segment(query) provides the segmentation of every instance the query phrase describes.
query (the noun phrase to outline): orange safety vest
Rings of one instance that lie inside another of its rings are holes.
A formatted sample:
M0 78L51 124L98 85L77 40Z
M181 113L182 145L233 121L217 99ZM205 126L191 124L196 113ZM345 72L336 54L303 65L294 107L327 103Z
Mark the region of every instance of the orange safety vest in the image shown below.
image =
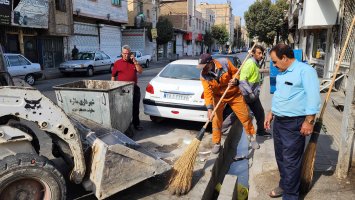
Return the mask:
M227 58L221 58L217 59L212 59L215 65L217 78L209 74L203 75L201 74L200 79L202 83L204 90L204 94L205 104L208 109L213 109L213 98L217 97L217 99L221 97L228 86L229 81L230 81L237 72L238 68L233 65ZM241 95L241 93L238 87L230 87L224 98L224 99L228 99L232 98L237 95ZM239 75L237 77L239 80Z

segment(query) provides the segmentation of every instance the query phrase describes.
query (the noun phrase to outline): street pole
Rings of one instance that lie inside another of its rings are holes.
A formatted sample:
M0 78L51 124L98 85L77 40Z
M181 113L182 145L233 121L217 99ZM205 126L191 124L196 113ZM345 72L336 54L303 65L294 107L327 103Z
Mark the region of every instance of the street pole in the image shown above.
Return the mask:
M159 13L158 15L159 5L158 7L159 3L159 0L152 0L153 8L153 12L152 25L152 29L156 29L156 25L158 20ZM153 60L155 63L158 59L157 55L158 49L158 47L157 42L155 36L153 39L152 37L153 47L153 53L152 58L153 56Z

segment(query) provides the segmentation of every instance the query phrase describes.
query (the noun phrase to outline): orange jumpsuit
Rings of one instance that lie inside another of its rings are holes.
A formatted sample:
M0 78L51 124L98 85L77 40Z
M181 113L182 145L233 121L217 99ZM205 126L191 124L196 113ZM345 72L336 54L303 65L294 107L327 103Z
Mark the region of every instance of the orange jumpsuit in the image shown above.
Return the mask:
M241 122L247 134L251 135L255 134L255 130L253 126L252 121L249 116L249 112L247 106L243 97L238 87L233 85L227 92L224 98L219 106L216 111L212 120L212 142L216 144L221 142L221 129L223 121L223 111L226 103L230 105L231 108L234 112ZM201 75L200 79L202 83L204 90L204 95L206 107L209 109L213 109L213 107L217 104L227 87L229 82L237 72L238 69L226 58L222 58L218 59L213 59L215 66L216 71L215 76L209 74L205 75Z

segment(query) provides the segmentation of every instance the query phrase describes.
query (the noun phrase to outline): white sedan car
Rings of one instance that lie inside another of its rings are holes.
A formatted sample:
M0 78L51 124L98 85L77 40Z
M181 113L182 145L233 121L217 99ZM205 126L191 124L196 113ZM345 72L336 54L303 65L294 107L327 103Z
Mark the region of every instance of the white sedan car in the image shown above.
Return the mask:
M43 74L41 67L39 63L33 63L31 62L21 54L6 53L4 54L5 60L6 65L7 63L7 69L9 73L12 77L16 77L23 78L27 84L31 85L31 86L35 84L35 81L41 78Z
M207 111L205 104L202 84L200 80L200 71L202 70L196 68L198 61L196 60L177 60L170 63L162 69L160 73L150 81L146 88L145 98L143 99L144 111L145 114L150 116L152 121L158 121L162 118L169 118L201 122L207 121Z

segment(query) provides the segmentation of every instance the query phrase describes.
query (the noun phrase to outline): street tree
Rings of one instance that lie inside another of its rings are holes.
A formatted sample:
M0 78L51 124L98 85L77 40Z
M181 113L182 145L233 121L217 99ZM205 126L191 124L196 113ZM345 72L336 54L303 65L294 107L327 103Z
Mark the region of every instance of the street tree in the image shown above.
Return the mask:
M222 46L228 41L229 37L226 27L223 25L215 25L211 27L212 31L211 34L212 32L212 37L216 40L219 45Z
M173 24L166 18L161 16L161 18L160 16L156 25L157 30L157 34L158 36L156 40L157 40L157 44L160 45L165 44L171 40L174 34Z
M259 41L264 42L268 44L272 44L276 36L278 42L279 37L284 41L287 37L288 33L287 24L287 20L285 20L285 10L288 10L288 5L286 0L277 0L275 4L272 3L271 0L264 0L260 1L257 1L249 7L249 8L244 14L247 29L251 38L257 36Z
M212 33L210 31L206 30L205 32L204 39L204 44L209 48L207 49L211 50L211 47L214 42L214 40L212 36Z

